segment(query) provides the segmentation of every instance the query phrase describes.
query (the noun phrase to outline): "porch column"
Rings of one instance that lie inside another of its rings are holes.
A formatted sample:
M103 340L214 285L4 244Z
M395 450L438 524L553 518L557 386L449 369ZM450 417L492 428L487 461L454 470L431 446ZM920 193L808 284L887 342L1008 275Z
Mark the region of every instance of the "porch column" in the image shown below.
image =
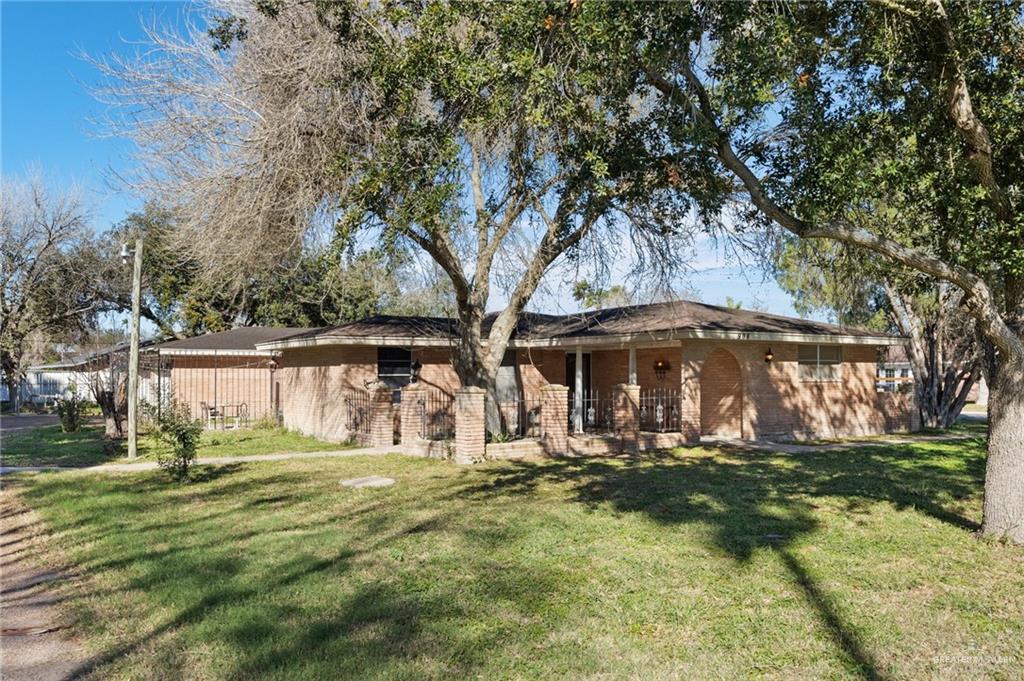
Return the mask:
M636 347L632 345L628 347L628 376L627 385L638 385L637 376L637 368Z
M583 401L584 397L583 393L584 387L583 376L583 352L581 347L577 346L575 352L575 387L573 411L574 433L582 433L584 429L584 413Z

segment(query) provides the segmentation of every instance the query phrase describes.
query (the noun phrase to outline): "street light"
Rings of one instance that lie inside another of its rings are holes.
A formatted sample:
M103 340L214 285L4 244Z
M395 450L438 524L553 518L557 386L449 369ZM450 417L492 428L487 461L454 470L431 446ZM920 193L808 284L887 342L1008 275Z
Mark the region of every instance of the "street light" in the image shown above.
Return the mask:
M123 264L127 265L130 256L134 256L132 288L132 311L130 345L128 399L128 458L137 458L138 411L139 337L141 298L141 281L143 242L141 236L136 239L134 250L129 250L127 243L122 243L120 255Z

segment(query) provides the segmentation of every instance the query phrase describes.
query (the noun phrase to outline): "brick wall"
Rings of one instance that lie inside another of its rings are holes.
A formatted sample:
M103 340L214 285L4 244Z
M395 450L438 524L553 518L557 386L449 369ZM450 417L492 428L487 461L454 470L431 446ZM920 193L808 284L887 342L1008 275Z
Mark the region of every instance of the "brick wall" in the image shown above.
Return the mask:
M704 361L700 377L700 430L702 434L736 438L741 438L744 434L742 413L744 388L742 372L738 362L733 354L721 348L716 348L710 352Z
M455 395L455 441L454 462L461 464L468 464L483 460L485 452L485 392L482 388L472 387L458 389Z
M754 342L691 340L674 347L637 350L638 381L643 388L681 388L683 435L691 441L701 434L701 380L706 360L717 349L719 360L710 365L705 381L725 382L720 364L732 356L738 362L742 383L742 399L727 412L732 424L737 410L743 438L796 437L829 437L866 434L905 429L912 424L913 405L905 399L880 398L875 389L876 351L873 346L843 346L839 382L808 382L798 380L797 345ZM376 377L376 347L345 346L289 350L283 353L276 376L284 425L329 440L346 440L343 398L346 391L361 390ZM551 349L517 350L519 382L528 395L537 395L545 384L565 384L565 351ZM423 365L420 384L454 395L459 384L448 348L414 350L414 355ZM594 387L604 396L611 396L613 387L628 379L628 350L610 350L593 352L592 377ZM672 370L660 380L652 367L658 358L671 362ZM771 364L764 363L764 355L770 344L775 356Z
M418 360L422 365L419 383L426 388L439 390L453 397L455 392L460 386L460 381L454 367L453 361L452 350L447 348L423 348L421 349L413 349L412 356L414 361Z
M543 386L550 384L565 384L565 353L560 350L536 349L517 349L518 375L519 381L524 393L531 396L536 395Z
M839 381L800 381L797 361L798 345L754 342L687 341L682 346L681 359L686 429L691 437L700 432L700 413L702 381L709 379L701 375L706 361L715 349L728 352L738 361L742 377L742 430L744 438L811 437L835 437L881 433L887 430L907 430L891 426L910 422L906 404L882 405L875 388L876 350L873 346L843 345ZM769 344L775 357L770 364L763 360ZM896 416L886 411L903 410Z
M346 392L366 390L366 384L376 379L376 348L364 346L337 346L331 347L294 349L284 351L279 359L280 367L274 375L278 385L281 415L284 427L330 441L348 440L349 434L345 428L346 415L343 401Z
M343 441L351 437L346 428L345 394L352 391L363 392L377 377L377 348L373 346L326 346L317 348L286 349L279 359L280 367L274 376L278 386L282 420L285 427L329 441ZM451 362L451 352L446 348L422 348L413 350L412 357L422 363L420 385L453 395L460 383Z

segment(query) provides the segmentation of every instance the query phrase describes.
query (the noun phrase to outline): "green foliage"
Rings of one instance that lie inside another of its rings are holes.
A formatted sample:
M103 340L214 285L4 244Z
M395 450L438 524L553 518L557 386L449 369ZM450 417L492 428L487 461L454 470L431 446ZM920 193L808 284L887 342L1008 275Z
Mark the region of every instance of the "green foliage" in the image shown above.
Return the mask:
M242 290L231 290L201 276L198 266L182 256L173 214L154 204L148 204L143 211L129 216L111 231L110 240L115 243L134 240L137 235L144 236L144 313L164 330L177 329L188 335L227 330L238 325L313 327L332 325L376 314L412 308L417 312L438 314L447 302L447 291L444 286L430 283L419 291L409 285L410 260L402 253L379 248L356 253L341 240L325 246L309 244L296 254L283 257L273 269L250 279Z
M640 228L668 234L681 228L700 180L680 161L670 174L664 160L648 154L645 140L651 129L634 119L635 108L627 102L609 98L607 108L583 87L586 77L574 45L588 26L568 21L572 10L553 10L547 3L450 3L433 1L420 4L355 5L351 3L320 2L325 21L348 45L366 54L366 70L338 76L350 87L380 93L379 101L367 101L377 133L370 147L340 154L333 172L347 179L339 235L348 240L361 230L375 230L389 243L459 240L482 219L474 210L469 183L473 152L479 157L485 208L497 222L510 204L537 199L551 210L562 199L557 217L564 237L588 214L605 215L621 207L620 217ZM671 178L684 178L696 188L691 194L671 191Z
M229 50L235 41L241 41L247 39L246 19L242 17L230 16L214 17L212 28L208 29L208 33L213 40L213 49L218 52Z
M67 395L63 395L56 400L56 410L60 420L62 431L66 433L71 433L76 432L81 428L84 403L82 399L77 393L77 388L73 385L70 387Z
M893 331L892 309L880 277L889 277L895 281L903 270L836 243L803 241L796 238L787 238L782 241L775 257L774 266L775 278L780 287L792 296L795 308L802 316L824 311L839 324L871 329L882 332Z
M581 280L574 284L572 294L574 299L579 302L587 309L601 309L611 307L629 306L636 303L633 296L625 286L618 284L605 288L600 287L587 281Z
M170 451L157 457L159 465L179 481L186 481L189 477L189 471L196 458L196 450L203 432L202 421L193 418L187 405L172 400L155 414L156 433L160 439L170 446Z

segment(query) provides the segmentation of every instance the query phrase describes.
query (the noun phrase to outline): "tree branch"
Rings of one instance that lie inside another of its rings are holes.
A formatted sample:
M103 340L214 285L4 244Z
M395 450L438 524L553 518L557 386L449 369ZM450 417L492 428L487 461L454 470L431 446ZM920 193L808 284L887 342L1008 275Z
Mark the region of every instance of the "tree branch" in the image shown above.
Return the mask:
M964 291L966 307L995 345L1008 356L1016 358L1018 362L1024 362L1024 340L1015 334L1001 317L991 291L983 279L961 266L947 263L924 252L871 232L842 220L833 220L821 223L806 223L780 206L768 196L759 178L734 152L727 133L718 126L707 92L688 64L683 63L681 70L690 88L696 96L700 106L695 106L692 100L669 81L649 71L650 82L663 96L692 111L697 119L715 135L715 151L720 162L740 180L755 206L764 214L782 227L802 238L826 238L862 247L936 278L951 282Z

